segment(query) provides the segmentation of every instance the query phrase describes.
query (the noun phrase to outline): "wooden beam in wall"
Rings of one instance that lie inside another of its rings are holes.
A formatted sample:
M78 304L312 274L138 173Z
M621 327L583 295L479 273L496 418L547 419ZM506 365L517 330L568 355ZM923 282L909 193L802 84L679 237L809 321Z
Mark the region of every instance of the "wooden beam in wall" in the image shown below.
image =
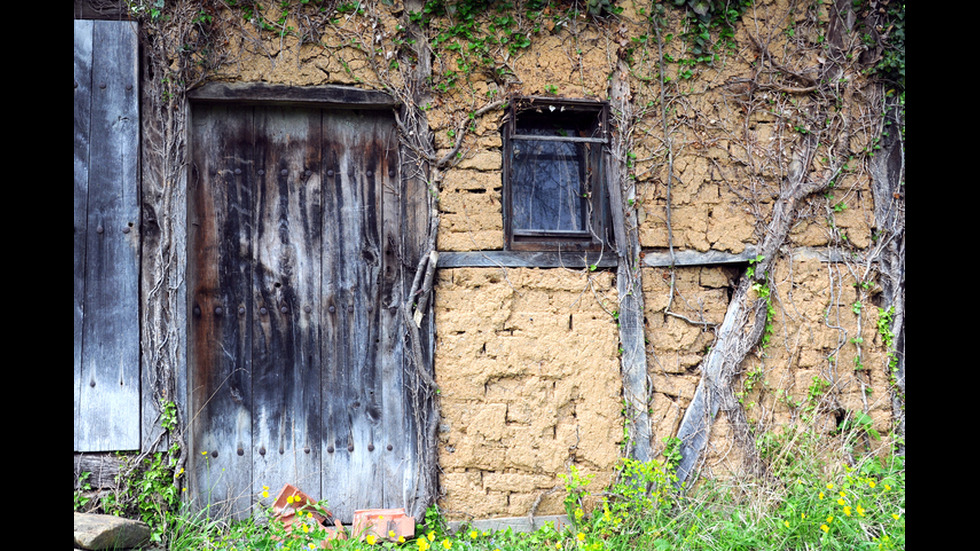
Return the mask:
M319 86L296 86L259 83L235 83L213 82L191 91L187 94L190 100L200 101L273 104L314 104L334 108L367 109L388 109L398 107L398 103L390 94L375 90L369 90L348 86L331 85Z
M545 268L553 268L564 267L575 269L590 267L603 268L611 268L617 266L617 258L615 252L600 253L596 252L577 252L571 253L524 251L511 251L494 250L490 251L439 252L439 268L484 267L517 268L522 267Z
M520 251L484 250L459 252L445 251L439 252L439 268L488 267L513 268L527 267L538 268L553 268L562 267L574 269L589 268L612 268L617 266L617 259L614 250L603 253L593 252L569 252L565 253ZM755 246L750 246L740 253L731 253L723 251L678 251L674 252L672 261L670 253L657 250L641 251L641 266L648 268L709 266L735 264L746 264L757 257ZM800 247L789 251L795 257L805 257L816 258L824 262L839 262L844 260L841 253L830 249Z

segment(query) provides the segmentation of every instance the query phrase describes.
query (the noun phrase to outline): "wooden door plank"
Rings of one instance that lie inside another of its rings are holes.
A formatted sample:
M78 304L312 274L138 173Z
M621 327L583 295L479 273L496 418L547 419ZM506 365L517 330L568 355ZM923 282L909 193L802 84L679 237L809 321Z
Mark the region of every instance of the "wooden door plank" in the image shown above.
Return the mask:
M138 262L138 191L137 168L138 138L138 75L136 35L130 24L123 22L97 22L92 25L92 48L82 45L91 54L90 120L89 124L85 218L84 264L75 278L84 277L84 283L74 285L85 303L79 308L76 295L76 320L81 310L81 345L75 345L81 359L76 366L78 386L75 425L75 451L135 450L140 445ZM76 244L76 263L80 257Z
M325 499L335 515L349 523L354 510L348 505L344 510L344 502L348 503L353 495L348 491L345 473L350 469L350 453L354 450L349 429L348 406L354 401L350 385L350 373L344 360L349 354L349 344L341 333L343 312L345 308L340 278L340 261L336 259L340 254L340 211L343 205L343 179L340 174L343 147L324 143L322 157L323 184L322 215L323 240L322 265L322 330L321 337L322 403L321 407L323 476L321 483L321 499ZM328 128L324 125L325 142L329 135Z
M74 448L77 452L81 446L82 424L85 420L81 415L82 362L85 282L85 250L87 230L88 174L90 139L92 39L93 21L76 20L74 24L74 293Z
M321 234L319 157L320 125L317 111L270 107L257 110L256 134L259 138L255 153L256 168L262 171L254 213L255 248L253 284L253 301L257 314L253 319L252 362L254 397L253 420L253 489L257 494L265 484L276 490L289 482L316 494L320 484L320 446L319 423L320 387L319 315Z
M192 417L190 485L201 506L210 506L213 513L239 518L250 514L252 438L251 416L252 392L249 339L251 308L252 206L255 187L251 160L254 137L251 108L203 106L195 110L192 131L194 175L189 183L189 250L192 256L188 278L190 320L189 365L193 366L189 401Z
M377 145L371 126L376 118L367 114L344 111L329 111L323 118L325 184L324 189L324 237L323 268L325 299L323 357L323 385L324 461L323 495L341 520L349 523L356 509L383 506L383 489L376 458L384 446L382 438L381 379L378 362L379 319L378 286L382 256L380 241L379 177L380 161L385 149Z
M380 463L384 508L409 507L413 497L410 491L415 470L414 427L412 413L408 408L405 373L405 342L401 324L402 320L401 305L405 283L405 268L402 264L403 255L402 244L403 227L402 210L403 195L399 170L400 161L398 136L393 125L385 127L379 124L377 142L385 147L381 161L382 185L382 224L383 268L380 292L380 341L379 359L381 363L384 446Z

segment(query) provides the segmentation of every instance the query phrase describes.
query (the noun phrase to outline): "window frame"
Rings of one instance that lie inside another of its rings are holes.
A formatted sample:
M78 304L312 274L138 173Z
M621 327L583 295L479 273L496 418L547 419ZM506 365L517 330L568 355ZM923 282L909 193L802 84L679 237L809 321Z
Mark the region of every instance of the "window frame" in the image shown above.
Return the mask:
M597 100L538 97L520 97L511 101L503 131L503 216L506 251L597 251L609 246L612 241L609 220L609 203L605 177L609 141L608 120L608 104ZM584 232L578 232L519 230L514 227L514 143L518 140L532 140L579 144L597 144L588 154L588 159L582 158L592 169L585 182L588 199L581 204L588 212L585 218L586 228ZM549 112L554 112L556 121L562 121L561 114L569 111L573 114L595 116L591 136L544 136L518 133L518 122L522 114L528 112L541 113L546 118Z

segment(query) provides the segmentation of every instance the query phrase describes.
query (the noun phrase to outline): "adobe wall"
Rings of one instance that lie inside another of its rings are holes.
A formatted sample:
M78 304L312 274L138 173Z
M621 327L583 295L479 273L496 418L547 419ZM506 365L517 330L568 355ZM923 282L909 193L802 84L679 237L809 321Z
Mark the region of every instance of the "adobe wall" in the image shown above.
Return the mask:
M550 492L560 481L555 478L573 465L587 473L595 473L600 484L609 482L612 469L620 458L619 447L623 437L617 329L613 316L617 298L612 275L561 269L462 269L440 270L435 309L437 340L435 355L436 375L441 391L440 467L443 471L444 509L453 517L476 518L526 515L537 501L539 514L561 513L563 492Z
M560 268L455 268L439 270L435 290L435 368L442 418L438 442L444 510L454 519L562 513L561 476L573 466L595 475L597 487L610 483L624 440L615 272ZM749 87L760 55L753 45L760 35L788 70L804 74L823 63L820 50L804 48L803 37L826 27L826 13L822 6L794 11L789 1L756 1L737 24L733 46L722 51L714 66L697 65L690 79L678 76L687 66L667 63L670 85L659 86L659 56L648 45L634 51L629 83L635 112L629 168L635 187L639 243L644 250L741 252L758 243L773 202L793 160L793 148L809 126L807 96ZM827 382L826 407L815 427L831 435L839 419L832 412L865 411L883 435L891 424L889 388L874 299L877 286L856 262L829 263L797 248L827 248L848 257L872 247L872 199L863 155L877 128L867 97L849 95L863 88L859 71L848 71L849 86L833 116L853 116L851 150L833 153L854 158L831 192L811 199L794 224L789 245L771 273L774 314L770 344L746 359L740 384L746 414L760 431L798 423L815 377ZM445 93L435 94L425 111L440 154L450 151L461 128L466 132L458 164L445 171L439 198L439 251L501 250L504 244L501 208L501 108L467 121L467 113L510 93L608 100L609 78L622 51L651 30L636 6L622 4L625 12L607 20L543 17L531 45L505 59L512 74L504 85L477 71ZM732 291L747 265L642 269L653 446L659 452L663 439L674 435L701 375L698 368L727 309ZM370 6L382 14L376 21L350 13L322 32L325 46L302 45L291 36L230 44L235 62L224 67L224 78L302 85L347 84L375 87L401 78L388 61L403 7ZM741 462L724 418L714 427L704 472L721 476L741 470ZM678 14L668 9L662 35L674 34L664 50L676 60L688 57ZM381 49L374 58L344 41L373 32ZM458 65L454 54L441 49L433 70L439 75ZM820 178L829 161L817 156L805 170ZM854 114L868 108L867 118Z

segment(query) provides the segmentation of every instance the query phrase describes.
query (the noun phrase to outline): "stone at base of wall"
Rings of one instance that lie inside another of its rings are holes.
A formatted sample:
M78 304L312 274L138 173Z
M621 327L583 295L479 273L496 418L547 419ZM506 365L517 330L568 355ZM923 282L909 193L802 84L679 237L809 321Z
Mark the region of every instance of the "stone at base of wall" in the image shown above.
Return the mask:
M144 545L149 541L150 533L149 527L143 522L108 515L74 512L74 547L78 549L93 550L93 551L138 548Z
M546 515L530 517L525 516L474 520L470 521L455 521L449 522L449 528L453 533L462 529L474 529L480 531L492 532L505 530L509 528L514 532L532 532L539 529L549 522L554 524L555 529L561 530L571 524L567 515Z

